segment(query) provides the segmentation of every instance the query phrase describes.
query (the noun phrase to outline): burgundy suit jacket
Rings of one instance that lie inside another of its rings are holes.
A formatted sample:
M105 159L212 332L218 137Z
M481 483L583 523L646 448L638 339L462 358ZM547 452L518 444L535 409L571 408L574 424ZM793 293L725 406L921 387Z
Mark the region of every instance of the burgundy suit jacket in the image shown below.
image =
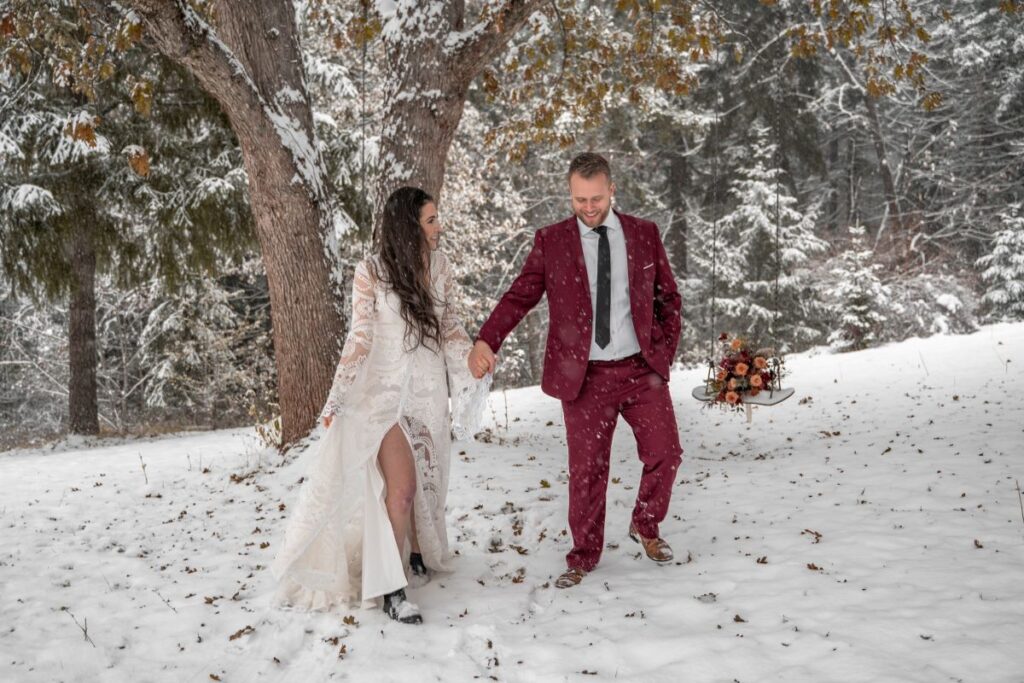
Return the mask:
M535 233L534 244L519 274L480 330L477 339L485 341L496 354L507 336L546 293L548 297L549 327L543 371L542 391L566 402L577 398L585 378L591 345L593 318L589 284L577 219L573 216L563 221L543 228ZM652 368L667 381L681 330L681 300L657 226L651 222L617 212L623 229L626 245L632 321L643 357Z

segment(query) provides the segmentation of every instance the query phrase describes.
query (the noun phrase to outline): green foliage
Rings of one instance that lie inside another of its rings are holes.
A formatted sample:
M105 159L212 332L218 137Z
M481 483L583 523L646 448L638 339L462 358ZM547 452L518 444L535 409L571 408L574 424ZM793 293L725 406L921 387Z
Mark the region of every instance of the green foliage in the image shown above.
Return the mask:
M105 30L79 7L43 2L16 2L11 34L5 35L0 86L0 109L9 112L0 125L0 202L9 209L0 216L0 264L19 292L51 299L63 297L72 285L68 246L74 233L85 228L91 233L100 271L109 273L121 286L130 287L157 274L172 289L190 272L213 273L224 258L239 258L252 248L253 239L240 153L221 112L182 71L161 58L134 47L139 39L138 26L126 18Z

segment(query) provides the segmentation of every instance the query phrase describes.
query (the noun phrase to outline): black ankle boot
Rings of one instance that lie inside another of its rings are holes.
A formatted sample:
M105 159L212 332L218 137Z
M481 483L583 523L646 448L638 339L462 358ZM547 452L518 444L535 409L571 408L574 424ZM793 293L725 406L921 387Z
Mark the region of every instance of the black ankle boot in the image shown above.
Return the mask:
M407 600L404 589L400 589L391 593L384 595L383 609L388 616L393 619L402 623L411 624L422 624L422 617L417 606Z
M412 574L416 576L427 576L427 569L423 561L421 553L413 552L410 555L409 563Z

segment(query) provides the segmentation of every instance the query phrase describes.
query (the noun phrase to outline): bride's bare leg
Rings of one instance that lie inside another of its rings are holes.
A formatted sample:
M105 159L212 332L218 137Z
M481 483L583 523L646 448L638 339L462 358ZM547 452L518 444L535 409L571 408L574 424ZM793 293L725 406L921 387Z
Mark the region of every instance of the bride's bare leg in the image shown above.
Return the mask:
M403 552L405 539L410 529L412 507L417 485L414 465L408 440L397 424L387 432L382 441L378 455L378 459L386 485L385 506L394 532L396 544L400 554Z
M416 529L415 518L415 512L411 510L410 517L410 533L411 552L415 553L419 553L420 551Z

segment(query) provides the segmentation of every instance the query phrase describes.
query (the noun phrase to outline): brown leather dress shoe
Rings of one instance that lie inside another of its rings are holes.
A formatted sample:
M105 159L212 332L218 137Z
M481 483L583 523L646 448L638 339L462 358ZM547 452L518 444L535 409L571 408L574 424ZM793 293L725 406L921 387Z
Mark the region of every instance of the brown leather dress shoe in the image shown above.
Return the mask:
M586 574L587 572L578 568L570 568L558 577L555 583L556 587L564 589L578 585Z
M647 556L655 562L664 563L674 560L673 551L667 542L660 538L647 538L639 534L632 524L629 531L630 538L643 546Z

